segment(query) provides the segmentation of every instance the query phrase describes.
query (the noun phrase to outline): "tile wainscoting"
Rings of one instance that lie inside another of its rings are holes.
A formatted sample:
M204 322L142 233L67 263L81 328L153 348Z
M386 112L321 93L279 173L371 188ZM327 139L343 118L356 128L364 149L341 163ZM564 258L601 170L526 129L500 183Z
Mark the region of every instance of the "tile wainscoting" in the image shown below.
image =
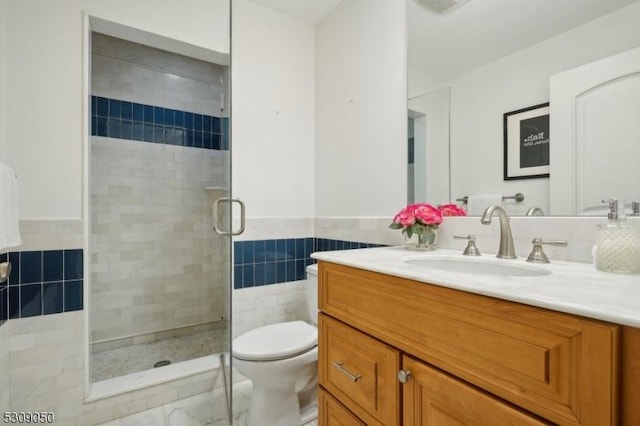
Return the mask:
M76 247L82 247L82 220L21 220L19 224L23 243L19 247L21 251L12 251L0 254L0 261L11 261L12 271L7 282L0 286L0 318L11 319L83 310L83 283L84 279L83 250Z
M12 319L80 310L83 308L83 250L79 249L65 250L28 251L11 252L0 255L0 262L8 261L13 265L6 289L6 296L2 302L3 315L6 307L6 319Z
M315 261L309 256L316 251L340 250L351 249L377 247L379 244L311 237L301 238L274 239L247 241L234 241L234 289L274 284L278 283L301 280L305 278L305 268Z

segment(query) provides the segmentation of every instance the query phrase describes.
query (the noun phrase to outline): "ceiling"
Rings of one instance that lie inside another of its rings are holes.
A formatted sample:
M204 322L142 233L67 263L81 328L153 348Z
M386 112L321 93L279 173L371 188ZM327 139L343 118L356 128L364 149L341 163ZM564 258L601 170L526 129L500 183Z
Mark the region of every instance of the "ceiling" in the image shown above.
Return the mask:
M448 80L597 18L640 0L407 0L408 38L408 67L437 79ZM273 9L313 25L318 23L343 0L250 0L256 3ZM457 2L461 5L442 13L433 12L440 6Z

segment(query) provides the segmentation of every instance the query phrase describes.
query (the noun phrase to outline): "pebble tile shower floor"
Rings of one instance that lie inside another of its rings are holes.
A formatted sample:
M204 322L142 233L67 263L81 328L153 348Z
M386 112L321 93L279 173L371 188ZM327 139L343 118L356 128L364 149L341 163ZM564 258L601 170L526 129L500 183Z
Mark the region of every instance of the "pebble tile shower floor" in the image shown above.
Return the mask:
M226 337L222 329L197 332L182 336L164 339L153 342L129 346L105 351L93 354L91 368L92 383L129 374L154 368L154 364L166 360L176 363L225 351Z

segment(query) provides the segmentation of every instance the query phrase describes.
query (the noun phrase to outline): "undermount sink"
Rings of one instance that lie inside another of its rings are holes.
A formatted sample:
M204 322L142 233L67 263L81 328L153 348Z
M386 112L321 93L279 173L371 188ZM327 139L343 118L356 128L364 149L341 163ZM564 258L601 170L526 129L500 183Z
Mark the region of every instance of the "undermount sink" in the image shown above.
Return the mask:
M432 269L449 272L470 274L477 275L499 276L522 277L531 277L549 275L551 271L531 265L523 265L513 264L511 260L484 259L478 258L467 258L437 256L431 257L423 257L406 259L405 263L426 269Z

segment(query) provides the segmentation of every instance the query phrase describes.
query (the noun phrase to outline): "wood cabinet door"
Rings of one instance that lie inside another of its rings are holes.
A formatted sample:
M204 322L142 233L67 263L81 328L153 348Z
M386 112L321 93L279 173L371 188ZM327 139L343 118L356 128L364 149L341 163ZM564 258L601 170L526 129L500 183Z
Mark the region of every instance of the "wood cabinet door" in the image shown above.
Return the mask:
M321 313L318 324L319 333L318 352L318 383L333 395L368 425L393 425L399 423L400 385L396 377L400 362L400 352L396 349L336 320Z
M410 357L403 356L403 370L409 371L411 375L407 383L403 385L403 426L461 426L465 425L482 426L530 426L548 425L552 424L533 416L440 371Z
M320 426L366 426L366 424L361 421L328 393L321 388L319 388L318 395L318 416Z

